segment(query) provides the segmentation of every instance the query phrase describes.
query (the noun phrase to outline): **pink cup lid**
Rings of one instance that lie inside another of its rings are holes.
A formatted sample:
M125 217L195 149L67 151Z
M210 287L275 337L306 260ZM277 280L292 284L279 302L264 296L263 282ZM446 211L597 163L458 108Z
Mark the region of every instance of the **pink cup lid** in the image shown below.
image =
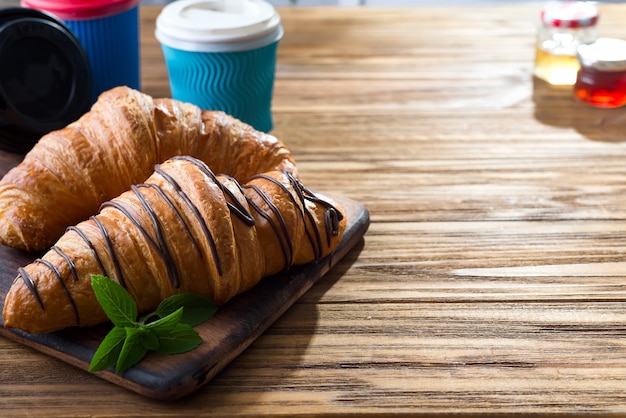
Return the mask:
M77 20L99 18L114 15L128 10L137 5L140 0L22 0L20 5L27 7L52 13L62 20Z

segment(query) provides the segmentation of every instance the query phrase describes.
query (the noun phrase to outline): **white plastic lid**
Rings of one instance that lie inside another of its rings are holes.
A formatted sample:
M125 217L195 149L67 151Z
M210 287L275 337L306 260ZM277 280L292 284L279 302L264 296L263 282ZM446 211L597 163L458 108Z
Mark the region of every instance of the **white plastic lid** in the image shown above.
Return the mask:
M174 48L191 51L216 52L247 50L262 47L280 39L283 33L280 17L272 5L262 0L180 0L169 4L162 10L156 21L156 29L155 36L160 42Z
M603 71L622 71L626 70L626 41L620 39L606 38L598 38L594 43L580 45L577 50L577 55L581 65L585 67L591 67Z

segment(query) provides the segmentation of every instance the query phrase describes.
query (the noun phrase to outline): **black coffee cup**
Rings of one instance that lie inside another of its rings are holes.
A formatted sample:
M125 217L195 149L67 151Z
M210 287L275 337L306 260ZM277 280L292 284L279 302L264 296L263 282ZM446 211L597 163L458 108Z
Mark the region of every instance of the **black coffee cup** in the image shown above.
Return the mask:
M91 104L92 84L91 68L87 56L78 39L64 23L50 14L32 9L19 7L0 8L0 147L8 151L22 153L26 152L46 133L64 127L77 119L88 110Z

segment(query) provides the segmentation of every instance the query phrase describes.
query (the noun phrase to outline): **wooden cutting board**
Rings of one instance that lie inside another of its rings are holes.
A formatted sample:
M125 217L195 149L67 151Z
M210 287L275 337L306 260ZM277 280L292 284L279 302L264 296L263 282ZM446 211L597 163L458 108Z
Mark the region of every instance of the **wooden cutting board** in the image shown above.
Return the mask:
M97 373L102 378L143 395L160 400L174 400L191 393L208 382L242 352L318 280L332 268L355 244L359 242L369 226L369 212L361 203L342 197L332 196L346 211L348 224L342 241L334 253L316 263L295 267L286 273L266 278L251 290L234 298L220 308L215 316L196 328L204 341L198 348L187 353L170 356L151 354L136 366L119 375L109 370ZM87 329L70 329L59 332L41 335L33 335L4 328L0 318L0 334L62 360L84 370L88 370L89 363L98 345L110 328L109 324ZM19 252L5 247L0 247L0 300L3 306L5 297L19 267L29 263L41 254Z

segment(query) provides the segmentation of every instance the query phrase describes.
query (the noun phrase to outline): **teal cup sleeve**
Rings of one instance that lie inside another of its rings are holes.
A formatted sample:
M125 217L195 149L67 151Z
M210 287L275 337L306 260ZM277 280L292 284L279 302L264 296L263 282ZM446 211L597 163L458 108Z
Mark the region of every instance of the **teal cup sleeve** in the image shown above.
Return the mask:
M268 132L273 128L271 105L275 73L278 40L269 44L255 49L227 52L206 52L181 50L162 44L163 51L168 71L172 97L178 100L195 104L203 109L223 111L249 124L259 131Z

